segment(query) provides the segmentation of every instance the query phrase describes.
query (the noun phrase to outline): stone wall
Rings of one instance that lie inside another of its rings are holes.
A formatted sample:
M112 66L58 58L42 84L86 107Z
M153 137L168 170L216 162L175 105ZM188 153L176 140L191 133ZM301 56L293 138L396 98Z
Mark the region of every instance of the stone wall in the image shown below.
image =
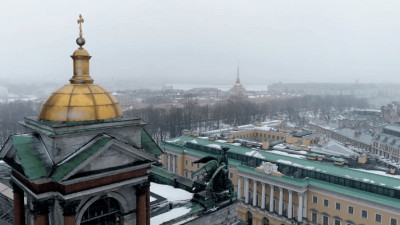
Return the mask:
M194 220L192 220L181 224L200 225L228 225L233 224L238 221L237 216L237 207L238 203L237 201L230 205L229 205L210 213L204 213Z

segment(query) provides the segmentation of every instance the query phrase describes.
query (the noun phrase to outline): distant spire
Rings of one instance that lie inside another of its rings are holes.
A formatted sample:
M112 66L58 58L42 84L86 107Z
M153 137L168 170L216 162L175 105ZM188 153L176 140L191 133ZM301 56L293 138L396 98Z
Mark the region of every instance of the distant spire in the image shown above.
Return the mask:
M239 60L238 58L237 72L237 74L236 83L240 83L239 70Z

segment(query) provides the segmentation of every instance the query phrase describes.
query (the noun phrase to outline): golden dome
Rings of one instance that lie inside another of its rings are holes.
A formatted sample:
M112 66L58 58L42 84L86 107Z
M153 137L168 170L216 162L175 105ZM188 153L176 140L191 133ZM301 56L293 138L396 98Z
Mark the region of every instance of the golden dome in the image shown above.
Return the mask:
M70 84L64 86L53 93L50 96L42 108L38 119L54 121L79 121L102 120L116 118L122 116L122 112L117 100L113 95L98 85L94 84Z
M85 42L81 35L81 30L80 32L80 36L77 40L77 44L81 46L74 52L72 56L74 68L74 75L70 80L70 84L64 86L52 93L42 107L39 117L40 120L59 121L88 121L112 119L122 117L122 111L115 97L99 85L93 84L93 80L89 73L89 61L91 57L87 51L81 47Z

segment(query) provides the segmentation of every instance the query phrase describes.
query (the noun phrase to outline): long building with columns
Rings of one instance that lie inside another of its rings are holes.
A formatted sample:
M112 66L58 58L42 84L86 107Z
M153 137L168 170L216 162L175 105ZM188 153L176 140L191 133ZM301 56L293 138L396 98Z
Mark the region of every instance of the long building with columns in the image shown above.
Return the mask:
M193 163L197 159L210 155L214 156L219 155L221 146L226 146L230 148L228 153L230 169L230 175L240 200L237 215L238 219L253 225L305 224L338 225L358 225L375 224L398 225L400 221L400 179L348 168L342 166L315 161L299 156L275 154L266 150L256 149L185 135L166 141L160 145L165 153L161 159L165 168L180 175L188 177L201 166Z

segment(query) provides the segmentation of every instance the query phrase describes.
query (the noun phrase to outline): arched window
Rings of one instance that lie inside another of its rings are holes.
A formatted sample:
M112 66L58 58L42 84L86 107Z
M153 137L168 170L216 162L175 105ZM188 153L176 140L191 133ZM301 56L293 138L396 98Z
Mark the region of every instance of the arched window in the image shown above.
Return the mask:
M84 213L82 217L81 225L121 225L122 221L121 210L118 201L113 198L106 197L98 200L91 204Z

